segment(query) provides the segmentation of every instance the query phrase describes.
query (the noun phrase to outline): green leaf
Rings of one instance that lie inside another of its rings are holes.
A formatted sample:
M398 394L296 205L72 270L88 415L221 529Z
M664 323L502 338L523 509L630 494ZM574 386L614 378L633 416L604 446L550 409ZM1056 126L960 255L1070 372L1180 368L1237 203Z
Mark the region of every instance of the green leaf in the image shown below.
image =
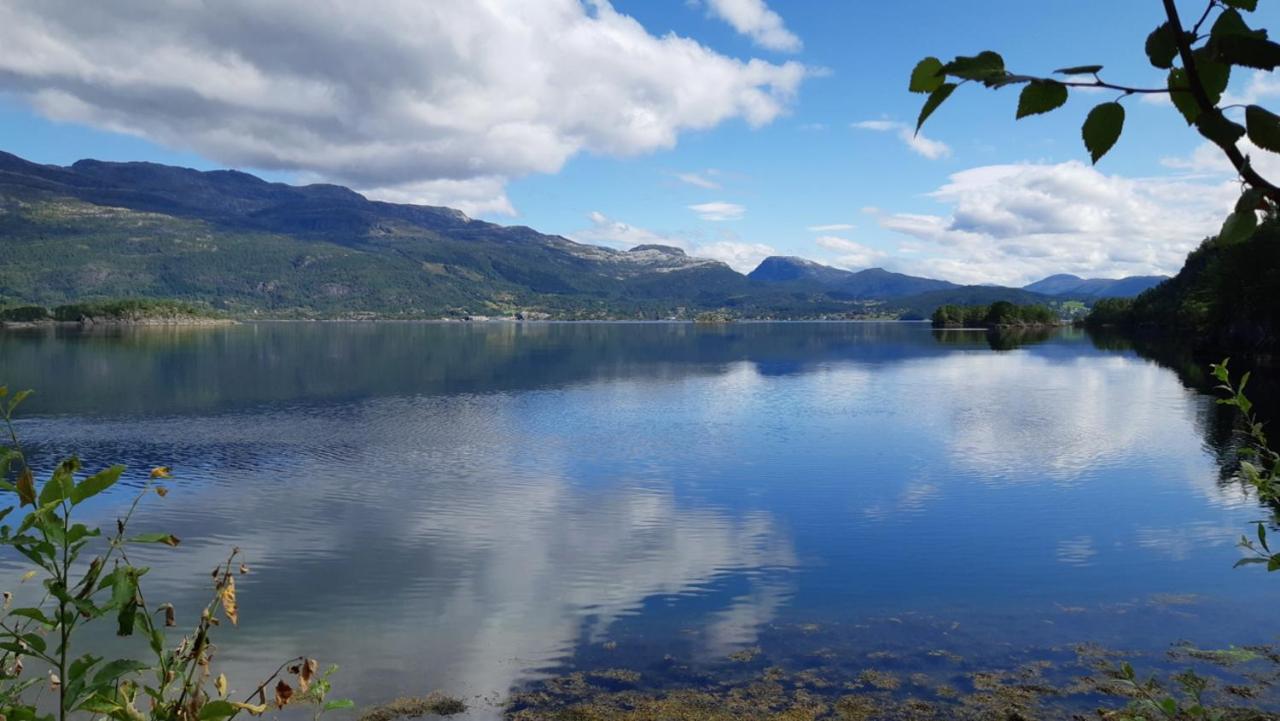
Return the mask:
M326 711L354 708L354 701L350 699L339 699L337 700L327 701L323 706L323 710Z
M1272 152L1280 153L1280 117L1257 105L1250 105L1246 107L1245 118L1248 136L1251 141L1259 147Z
M237 712L237 708L231 702L219 699L208 702L201 708L198 717L199 721L218 721L228 718Z
M1233 35L1239 35L1265 39L1267 34L1265 30L1254 30L1248 27L1240 13L1233 9L1227 9L1221 13L1213 25L1210 33L1211 39L1216 40Z
M1218 235L1218 242L1224 245L1232 245L1248 239L1253 233L1257 226L1257 215L1252 211L1245 212L1234 212L1227 217Z
M114 685L115 681L126 674L147 670L149 667L147 663L130 659L118 659L108 663L97 671L93 678L92 685L97 686L110 684Z
M1237 212L1242 212L1261 209L1263 202L1264 196L1261 190L1252 187L1245 190L1237 202L1234 209Z
M87 478L73 487L69 495L72 504L76 505L106 490L116 483L124 469L123 465L116 465Z
M1190 83L1185 72L1182 68L1174 68L1169 73L1167 85L1170 91L1170 97L1174 105L1182 114L1188 125L1194 124L1200 113L1200 108L1190 90Z
M1268 562L1267 567L1268 572L1273 572L1280 569L1280 555L1274 555L1269 558Z
M975 56L959 56L941 68L944 74L963 79L990 82L1004 76L1006 72L1003 59L999 54L992 51L984 51Z
M1228 6L1251 12L1256 10L1258 0L1221 0Z
M32 607L33 608L18 608L10 610L8 615L27 618L49 628L53 628L56 625L54 620L48 618L40 609Z
M1231 65L1215 61L1210 55L1207 50L1202 48L1193 53L1198 76L1205 91L1211 103L1216 105L1229 84Z
M150 533L148 534L142 534L128 538L127 541L131 543L162 543L171 547L175 547L179 545L180 541L177 537L171 534L163 533Z
M1266 528L1264 523L1259 522L1257 525L1257 536L1261 545L1264 550L1267 549Z
M1103 65L1084 65L1082 66L1074 66L1058 69L1054 71L1055 74L1072 75L1076 75L1095 74L1099 72L1103 69Z
M1214 40L1214 48L1217 59L1225 63L1272 71L1280 64L1280 45L1267 39L1251 36L1232 34Z
M122 636L130 636L133 632L138 608L137 593L137 573L134 569L126 567L115 574L112 592L112 605L118 609L117 620L118 626L117 635Z
M1122 133L1125 117L1125 110L1119 102L1109 102L1098 105L1090 111L1082 127L1082 134L1086 149L1090 152L1094 165L1112 148Z
M910 78L909 91L916 93L930 93L936 90L945 80L942 74L943 64L937 57L926 57L917 64L913 70Z
M1210 112L1201 114L1197 119L1195 125L1202 136L1221 146L1234 145L1239 139L1245 135L1245 128L1234 122L1227 119L1223 113L1215 108Z
M943 83L929 95L919 115L916 128L916 132L918 133L924 122L949 96L958 86L953 83Z
M1151 64L1155 67L1163 69L1172 68L1172 62L1178 52L1173 30L1169 23L1165 22L1152 31L1146 39L1145 50Z
M1049 80L1031 82L1025 86L1020 94L1016 116L1017 119L1036 114L1046 113L1064 105L1068 98L1068 88L1061 83Z
M23 403L34 391L30 389L24 389L24 390L16 392L9 403L8 410L9 413L13 413L19 405Z

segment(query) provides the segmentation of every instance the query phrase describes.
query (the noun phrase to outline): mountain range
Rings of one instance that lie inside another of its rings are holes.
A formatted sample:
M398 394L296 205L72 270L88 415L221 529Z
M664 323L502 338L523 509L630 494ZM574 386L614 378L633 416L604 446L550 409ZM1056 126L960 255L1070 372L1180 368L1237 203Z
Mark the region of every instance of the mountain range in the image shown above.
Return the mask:
M505 226L472 219L450 208L373 201L345 187L322 184L299 186L268 182L241 171L200 171L150 163L83 160L68 167L36 164L0 151L0 303L52 305L88 299L138 296L187 300L246 317L452 317L482 315L571 318L662 318L718 309L743 317L875 317L927 315L937 304L1003 301L1050 303L1134 294L1162 280L1153 276L1108 280L1053 276L1023 288L966 286L874 268L853 272L791 257L769 257L747 276L718 261L693 257L670 245L641 245L626 251L584 244L522 226Z

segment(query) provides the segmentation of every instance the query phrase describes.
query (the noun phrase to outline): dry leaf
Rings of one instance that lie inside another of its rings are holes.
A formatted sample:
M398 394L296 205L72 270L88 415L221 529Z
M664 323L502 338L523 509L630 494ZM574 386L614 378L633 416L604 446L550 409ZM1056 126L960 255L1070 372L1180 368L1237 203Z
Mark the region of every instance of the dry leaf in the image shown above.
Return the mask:
M238 609L236 599L234 576L228 576L225 583L220 590L220 596L222 605L227 617L234 625L238 625Z
M37 570L30 570L23 574L20 582L23 583L33 578L37 575Z
M310 686L311 681L315 674L317 667L317 662L313 659L306 659L303 663L298 674L300 688L303 693L307 692Z
M280 679L275 688L275 704L278 708L282 708L288 704L293 695L293 689L284 681Z
M176 626L175 610L172 604L165 603L163 607L165 614L165 618L164 625L167 627L172 627Z
M249 567L245 563L241 563L239 567L239 571L241 575L249 574Z
M153 479L169 478L171 474L171 468L167 466L160 466L152 469L150 473L150 478Z
M20 505L35 505L36 501L36 493L33 474L30 468L24 466L18 477L16 485L20 501Z
M154 489L158 496L163 497L167 496L168 490L165 486L158 486Z
M257 716L263 714L268 708L266 704L255 705L238 702L232 702L233 707L246 711L252 715Z
M215 687L220 697L226 697L227 693L227 680L225 674L219 674L215 681Z
M51 691L55 691L61 686L61 681L58 675L50 671L49 676L49 686Z

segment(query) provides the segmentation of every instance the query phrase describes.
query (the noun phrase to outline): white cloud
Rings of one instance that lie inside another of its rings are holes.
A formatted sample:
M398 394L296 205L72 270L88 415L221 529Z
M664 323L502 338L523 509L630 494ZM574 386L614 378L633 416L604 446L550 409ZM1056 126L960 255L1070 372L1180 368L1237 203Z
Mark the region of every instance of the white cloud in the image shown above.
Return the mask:
M1280 96L1280 79L1275 78L1271 72L1259 70L1254 70L1242 91L1238 94L1229 91L1223 95L1221 105L1227 105L1242 104L1246 105L1259 103L1267 99Z
M835 266L847 269L858 269L870 267L886 256L884 252L839 236L824 235L817 238L815 242L818 246L838 254L831 262Z
M842 223L835 224L815 225L807 227L807 229L812 232L818 232L822 233L829 232L836 232L852 230L856 227L852 224Z
M1106 175L1077 161L1057 164L1016 164L979 167L956 173L930 197L951 207L948 215L896 213L876 215L882 227L925 241L929 251L922 258L901 264L909 272L966 283L996 282L1020 285L1053 273L1114 277L1135 274L1176 273L1188 252L1217 229L1239 191L1229 180L1181 178L1130 178Z
M756 45L771 50L787 52L797 52L802 49L803 45L799 37L787 29L781 17L767 6L764 0L705 0L708 12L729 24L738 32L751 38Z
M741 219L747 210L743 205L721 201L714 201L686 206L691 210L695 212L701 219L711 221L729 221Z
M702 243L694 242L682 235L658 232L634 226L612 218L598 211L593 211L587 216L591 223L590 227L571 233L572 239L578 242L605 246L626 250L642 244L656 244L672 246L683 250L692 257L707 258L724 262L735 270L745 273L755 268L766 257L779 254L773 247L763 244L723 239Z
M945 143L928 138L921 133L917 133L908 125L899 121L885 120L881 119L860 121L851 124L853 128L878 132L895 132L898 138L911 150L917 154L928 159L940 159L951 155L951 148Z
M465 0L372 0L358 4L327 4L322 13L306 0L227 0L215 3L143 0L87 4L70 0L0 3L0 89L22 97L46 117L135 134L170 147L192 150L225 165L308 174L390 196L413 198L415 186L424 200L506 211L510 205L496 183L531 173L553 173L579 152L628 157L674 146L680 134L740 118L753 127L768 124L785 111L808 72L802 64L734 59L674 33L657 37L603 0L495 0L483 4ZM448 186L441 181L471 183L480 180L496 191L483 199L474 196L475 185ZM459 202L444 197L451 186L464 192Z
M768 245L759 243L746 243L730 241L718 241L711 243L697 246L691 255L722 261L735 270L744 273L749 272L759 265L766 257L779 254L774 248Z
M505 179L498 177L478 177L463 180L444 179L413 182L382 188L367 188L362 191L368 198L391 202L446 206L460 210L470 216L491 215L515 215L516 211L505 192Z
M699 188L715 190L722 187L720 183L712 178L719 173L714 169L709 169L701 173L697 172L676 173L676 178L682 182Z
M1236 177L1237 173L1230 161L1218 146L1208 141L1204 141L1188 156L1178 156L1162 158L1161 163L1167 167L1205 176ZM1276 182L1280 177L1280 155L1259 148L1246 138L1242 138L1237 144L1242 153L1249 158L1254 169L1264 177Z

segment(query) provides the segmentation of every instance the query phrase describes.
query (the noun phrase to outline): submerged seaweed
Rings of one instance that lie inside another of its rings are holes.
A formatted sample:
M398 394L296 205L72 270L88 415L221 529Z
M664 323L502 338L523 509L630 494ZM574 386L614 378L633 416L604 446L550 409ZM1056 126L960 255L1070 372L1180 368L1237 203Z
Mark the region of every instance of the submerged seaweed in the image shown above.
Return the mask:
M816 719L910 721L929 719L981 720L1122 718L1149 693L1177 698L1189 677L1204 685L1204 701L1232 721L1280 718L1280 654L1270 647L1254 646L1213 651L1182 644L1166 654L1121 653L1092 643L1020 648L957 636L954 625L921 619L884 619L881 624L915 633L881 634L874 623L843 627L826 625L816 634L813 624L770 628L748 649L711 659L663 659L658 663L635 657L636 670L626 671L614 665L597 671L584 670L531 683L511 696L504 710L509 721L654 721L670 719L680 721L808 721ZM1126 683L1121 669L1126 660L1156 675L1137 684Z

